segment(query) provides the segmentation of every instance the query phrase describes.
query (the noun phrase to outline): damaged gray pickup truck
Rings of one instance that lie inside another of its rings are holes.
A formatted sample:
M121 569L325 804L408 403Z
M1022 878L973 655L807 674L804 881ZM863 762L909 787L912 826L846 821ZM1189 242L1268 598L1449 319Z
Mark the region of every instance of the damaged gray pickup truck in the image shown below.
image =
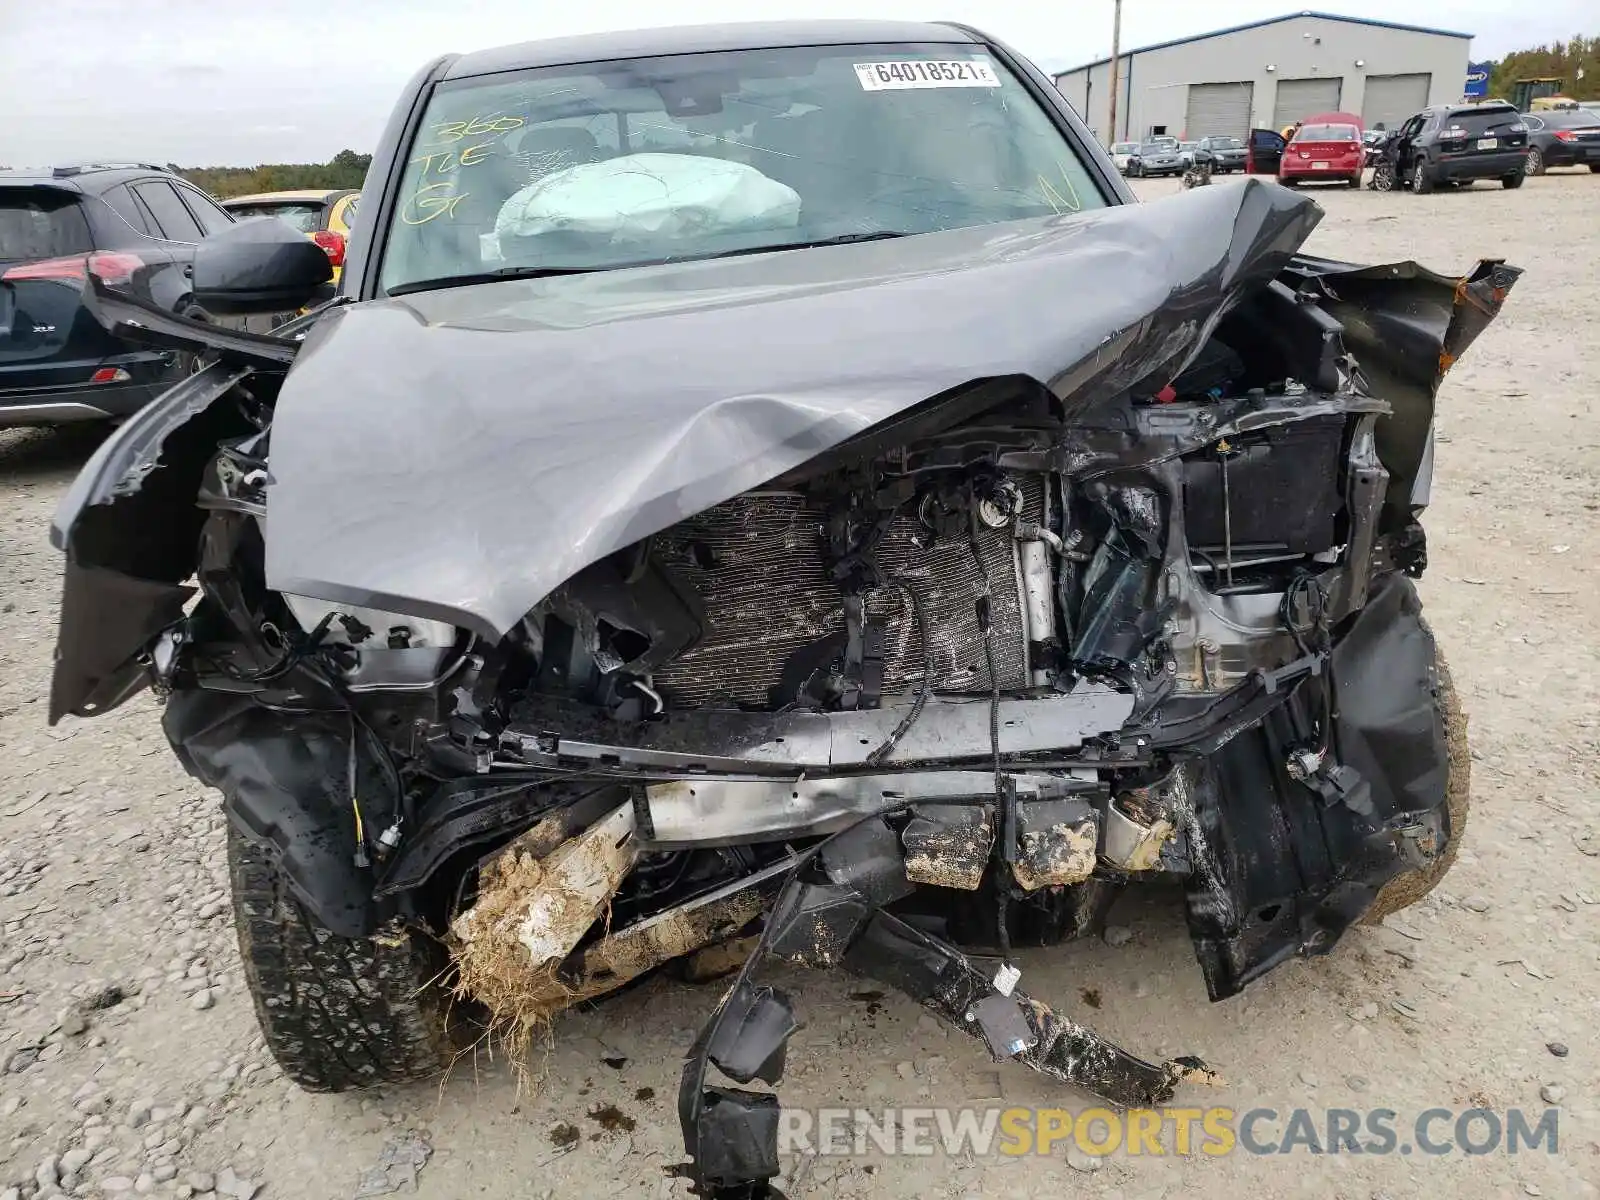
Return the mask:
M906 993L992 1053L1124 1105L1161 1103L1203 1065L1144 1062L1019 987L1012 951L1092 934L1128 885L1179 880L1209 995L1227 998L1291 956L1326 954L1352 923L1415 901L1447 868L1467 815L1465 726L1411 582L1424 571L1435 393L1451 365L1494 317L1520 272L1495 261L1446 277L1410 264L1359 266L1302 255L1320 208L1258 179L1140 205L1047 79L993 38L959 26L841 22L684 29L546 42L438 59L410 83L375 155L340 292L270 338L192 324L90 284L89 304L117 334L198 353L206 364L104 443L63 502L52 533L67 562L51 717L100 715L148 686L163 698L165 731L186 770L223 794L242 957L269 1047L304 1087L334 1091L427 1075L484 1028L518 1037L665 964L700 979L743 965L687 1057L679 1106L692 1177L707 1196L765 1196L778 1173L775 1093L797 1011L771 974L786 963L845 969ZM321 249L268 220L224 230L198 250L194 288L209 311L243 312L306 304L329 274Z

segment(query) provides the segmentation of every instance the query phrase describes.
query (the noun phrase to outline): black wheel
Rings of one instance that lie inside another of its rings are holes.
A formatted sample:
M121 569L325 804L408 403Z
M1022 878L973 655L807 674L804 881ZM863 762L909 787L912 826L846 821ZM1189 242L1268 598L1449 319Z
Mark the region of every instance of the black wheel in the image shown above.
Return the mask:
M1358 172L1349 179L1348 186L1353 189L1359 189L1362 187L1363 179L1362 173Z
M1390 880L1380 891L1372 907L1362 920L1366 924L1377 924L1386 916L1416 903L1434 889L1455 861L1468 819L1471 796L1471 760L1467 718L1443 654L1435 647L1436 680L1435 703L1444 725L1448 765L1446 800L1448 842L1443 853L1428 866L1403 873Z
M1547 168L1544 156L1540 147L1534 146L1528 150L1525 162L1524 174L1541 176L1546 173Z
M1431 193L1435 188L1435 181L1429 171L1425 162L1419 159L1414 165L1411 178L1411 189L1414 193L1419 195Z
M234 912L245 978L267 1046L288 1077L309 1091L335 1092L420 1079L439 1073L452 1063L457 1045L449 1025L449 995L438 983L446 958L434 943L397 925L368 938L343 938L321 927L289 892L271 854L249 842L230 826L227 843Z
M1514 174L1502 178L1501 182L1504 189L1515 189L1521 186L1525 177L1523 174Z
M1387 192L1395 190L1397 181L1393 166L1386 162L1375 167L1371 186L1375 190L1382 192Z

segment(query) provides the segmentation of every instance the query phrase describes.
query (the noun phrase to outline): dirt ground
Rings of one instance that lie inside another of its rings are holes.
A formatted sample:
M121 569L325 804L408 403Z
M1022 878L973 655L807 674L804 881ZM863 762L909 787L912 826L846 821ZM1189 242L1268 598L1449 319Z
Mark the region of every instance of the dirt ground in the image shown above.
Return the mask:
M1600 262L1600 179L1582 172L1423 197L1329 190L1312 251L1359 261L1417 260L1447 271L1496 255L1528 269L1503 315L1451 375L1443 391L1425 602L1471 714L1475 807L1459 861L1439 892L1382 928L1352 931L1329 958L1291 962L1231 1001L1209 1005L1174 895L1126 901L1113 919L1133 936L1026 955L1022 985L1147 1056L1196 1053L1222 1072L1220 1087L1185 1089L1180 1102L1234 1107L1395 1109L1399 1128L1427 1108L1559 1109L1559 1153L1114 1155L1102 1160L941 1156L796 1161L792 1196L1204 1198L1594 1196L1600 1183L1600 459L1596 264ZM182 773L165 745L148 695L99 722L44 725L61 559L46 543L52 506L99 436L71 429L0 434L0 1200L39 1194L347 1198L414 1181L421 1197L684 1196L666 1168L682 1156L674 1104L681 1057L721 989L656 980L561 1022L533 1066L544 1082L520 1092L510 1063L480 1054L442 1083L359 1096L308 1095L288 1084L262 1050L235 951L218 802ZM845 976L797 973L790 981L806 1026L791 1043L785 1105L1089 1105L1019 1067L988 1064L975 1043L947 1035L908 1000L871 995ZM1147 197L1175 190L1171 182L1140 185Z

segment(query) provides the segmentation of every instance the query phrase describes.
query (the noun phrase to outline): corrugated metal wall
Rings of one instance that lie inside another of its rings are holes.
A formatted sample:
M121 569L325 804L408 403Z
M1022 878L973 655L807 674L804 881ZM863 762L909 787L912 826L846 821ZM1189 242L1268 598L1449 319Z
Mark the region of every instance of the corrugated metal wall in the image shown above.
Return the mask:
M1342 78L1320 78L1279 79L1277 85L1272 128L1280 129L1312 115L1340 110Z
M1189 141L1210 136L1246 137L1250 127L1254 85L1250 80L1225 83L1189 84L1184 135Z
M1396 129L1409 117L1427 106L1431 83L1431 75L1427 73L1368 76L1362 106L1362 118L1366 128L1372 128L1381 122L1389 130Z

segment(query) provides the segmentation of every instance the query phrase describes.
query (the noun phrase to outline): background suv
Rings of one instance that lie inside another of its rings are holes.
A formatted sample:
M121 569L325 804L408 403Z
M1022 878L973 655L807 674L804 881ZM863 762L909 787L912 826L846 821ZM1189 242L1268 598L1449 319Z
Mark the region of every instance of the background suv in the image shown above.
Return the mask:
M89 276L181 315L207 319L193 302L189 271L197 241L235 222L216 202L189 183L155 165L84 165L0 172L0 427L123 417L144 405L192 367L191 356L125 342L105 330L81 304Z
M1398 186L1409 186L1413 192L1427 193L1442 183L1470 183L1479 179L1499 179L1506 188L1517 188L1522 182L1528 149L1528 134L1524 116L1506 102L1474 105L1432 107L1410 117L1384 148L1384 163Z

